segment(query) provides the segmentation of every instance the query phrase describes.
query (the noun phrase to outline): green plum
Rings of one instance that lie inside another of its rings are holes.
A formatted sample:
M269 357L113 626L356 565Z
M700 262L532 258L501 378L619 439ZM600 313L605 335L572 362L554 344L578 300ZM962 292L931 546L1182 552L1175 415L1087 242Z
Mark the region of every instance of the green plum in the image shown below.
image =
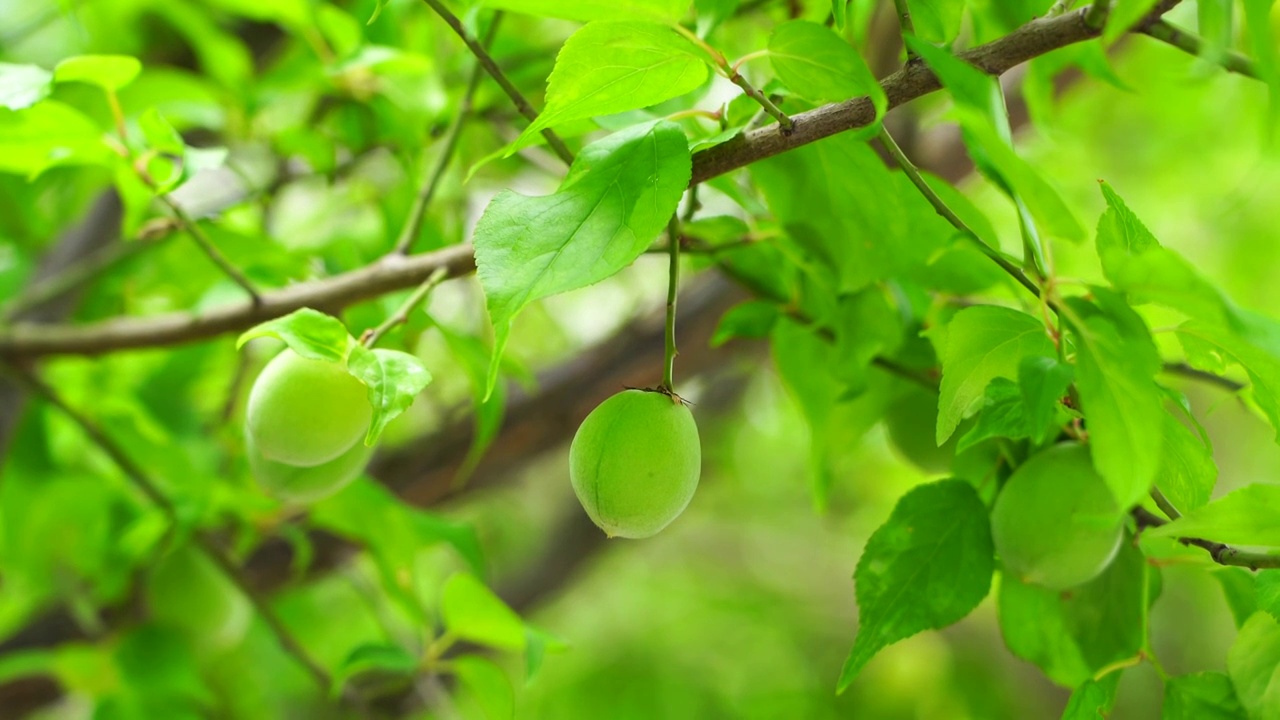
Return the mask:
M364 436L370 425L372 412L365 385L349 374L341 363L307 359L287 349L267 364L255 382L249 396L246 414L246 429L264 458L291 465L309 467L324 464L344 454Z
M252 475L258 483L267 493L280 500L298 504L308 504L332 495L360 476L374 450L359 440L340 456L320 465L301 467L278 462L266 458L257 448L251 435L246 437L246 450Z
M967 431L967 426L961 426L941 447L935 442L938 408L938 394L925 388L912 386L891 404L884 417L887 433L892 445L908 460L926 473L937 474L948 472L952 464L958 439Z
M1006 570L1025 582L1060 590L1080 585L1098 576L1116 556L1122 541L1124 529L1124 511L1118 508L1106 483L1093 467L1088 448L1077 443L1062 443L1034 455L1015 470L997 497L991 516L993 538L996 550Z
M574 491L592 521L610 537L645 538L658 533L683 512L696 490L701 471L701 451L698 431L691 412L681 401L663 393L630 389L612 396L595 408L582 423L572 442L570 450L570 474Z
M146 599L151 617L165 626L183 630L199 648L214 651L227 649L239 643L249 628L254 614L250 602L203 552L193 546L182 546L165 557L150 571L146 587Z

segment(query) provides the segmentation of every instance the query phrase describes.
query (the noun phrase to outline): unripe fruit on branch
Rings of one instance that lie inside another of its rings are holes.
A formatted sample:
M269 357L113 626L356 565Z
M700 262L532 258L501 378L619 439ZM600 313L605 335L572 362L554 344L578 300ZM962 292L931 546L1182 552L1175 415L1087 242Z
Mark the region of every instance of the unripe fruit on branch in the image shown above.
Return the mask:
M246 415L246 430L260 453L267 459L302 467L318 466L341 456L364 437L370 425L372 412L365 385L349 374L342 364L304 358L287 349L267 364L255 382L249 396Z
M884 419L888 436L893 446L908 460L926 473L937 474L946 472L951 468L959 438L967 431L968 425L963 425L955 431L949 439L940 446L935 442L938 411L938 393L924 388L912 387L893 402L887 410Z
M257 448L251 436L247 437L246 452L253 477L266 492L277 499L298 504L308 504L324 498L337 492L361 475L373 452L373 448L366 446L362 440L357 440L346 452L334 459L316 466L301 467L278 462L265 458Z
M697 487L701 466L701 452L697 427L690 410L680 401L662 392L625 390L607 399L590 413L577 431L570 448L570 473L574 491L592 521L611 537L640 538L650 537L669 525L688 505Z
M1105 482L1094 469L1088 449L1077 443L1062 443L1031 457L1014 472L998 496L991 515L993 539L997 553L1008 571L1023 581L1059 590L1082 584L1098 576L1116 556L1123 536L1124 514L1117 506Z

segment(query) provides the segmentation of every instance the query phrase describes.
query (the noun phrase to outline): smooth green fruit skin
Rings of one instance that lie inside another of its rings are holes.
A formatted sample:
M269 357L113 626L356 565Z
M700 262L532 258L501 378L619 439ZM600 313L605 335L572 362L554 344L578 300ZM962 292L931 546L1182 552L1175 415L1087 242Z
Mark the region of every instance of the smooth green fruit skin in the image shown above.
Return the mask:
M905 458L926 473L939 474L947 472L952 465L958 440L966 431L965 427L958 428L948 440L939 447L935 440L938 409L938 394L923 388L911 388L888 408L885 417L886 430L890 441Z
M204 651L221 651L237 645L249 629L254 613L248 600L203 553L186 545L163 558L150 573L146 587L146 598L150 617L161 624L182 630Z
M611 537L643 538L655 535L682 513L694 495L700 477L701 449L696 423L685 405L662 393L627 389L607 399L590 413L577 431L570 448L570 474L574 491L592 521Z
M256 446L252 437L246 437L246 451L251 473L260 486L270 495L280 500L297 504L309 504L334 494L359 477L365 468L374 451L360 440L344 453L331 461L316 466L300 467L274 461L263 456Z
M286 349L266 366L255 382L249 396L246 415L246 429L264 458L301 467L317 466L343 455L365 435L370 425L372 413L365 385L349 374L341 364L304 358Z
M1058 590L1078 586L1098 576L1116 556L1123 538L1124 514L1117 506L1106 484L1093 467L1088 449L1077 443L1062 443L1031 457L1013 473L998 496L991 515L993 539L997 553L1008 571L1023 581Z

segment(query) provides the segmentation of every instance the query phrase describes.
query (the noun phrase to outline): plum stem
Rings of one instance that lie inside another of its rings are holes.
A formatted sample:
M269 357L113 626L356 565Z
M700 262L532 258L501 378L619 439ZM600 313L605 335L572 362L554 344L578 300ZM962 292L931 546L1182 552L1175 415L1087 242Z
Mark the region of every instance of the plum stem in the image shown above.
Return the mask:
M662 389L674 396L674 361L677 354L675 330L677 297L679 274L679 259L680 245L678 221L674 216L668 226L669 273L666 312L664 370Z
M407 322L410 314L417 306L424 302L434 288L447 278L448 272L443 268L438 268L404 301L398 309L379 325L364 332L361 337L361 343L367 347L373 347L381 337L393 327Z

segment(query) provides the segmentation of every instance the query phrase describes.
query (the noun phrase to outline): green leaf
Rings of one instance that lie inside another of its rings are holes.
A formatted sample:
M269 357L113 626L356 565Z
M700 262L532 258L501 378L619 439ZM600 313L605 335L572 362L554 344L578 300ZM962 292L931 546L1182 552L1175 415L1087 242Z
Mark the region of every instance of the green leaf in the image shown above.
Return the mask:
M1156 5L1159 0L1114 0L1109 11L1103 34L1103 42L1108 44L1114 41L1124 34Z
M1280 570L1269 569L1255 573L1256 609L1266 611L1280 621Z
M1096 245L1105 275L1117 289L1130 295L1134 303L1155 302L1216 324L1224 324L1232 319L1235 309L1216 286L1205 279L1184 259L1161 245L1141 221L1106 182L1100 186L1108 207L1099 220Z
M1227 669L1238 698L1250 718L1269 718L1280 717L1280 625L1274 617L1265 612L1257 612L1240 629L1227 657Z
M666 121L628 128L587 146L577 157L557 192L547 197L526 197L506 190L490 201L474 232L477 274L485 293L494 333L494 353L487 384L489 393L495 385L499 363L515 315L530 302L554 294L584 287L609 277L634 261L652 242L672 216L691 175L691 165L684 134L677 125Z
M1261 608L1258 601L1258 593L1254 572L1238 567L1227 567L1219 566L1211 569L1211 574L1220 584L1226 601L1237 628L1242 627L1249 617ZM1272 571L1265 571L1258 576Z
M1041 356L1030 356L1023 359L1018 369L1018 384L1021 392L1024 420L1032 441L1038 444L1047 442L1057 430L1056 416L1060 401L1065 396L1074 376L1074 366L1060 362L1055 357Z
M297 354L310 359L337 362L344 361L355 342L341 321L334 317L309 308L302 308L287 315L264 322L242 333L237 340L237 349L249 341L261 337L272 337L282 341Z
M762 300L753 300L744 302L731 308L722 316L710 341L711 347L718 347L735 338L766 338L782 314L775 303Z
M694 5L697 18L697 34L701 37L705 37L724 21L732 16L739 6L740 0L695 0Z
M1280 52L1271 19L1274 0L1244 0L1245 24L1249 41L1249 52L1261 79L1269 86L1270 100L1270 108L1267 127L1273 133L1277 119L1280 119Z
M357 344L352 349L348 362L348 371L367 386L370 403L373 409L371 424L365 439L366 446L372 446L388 424L406 410L418 395L432 380L432 375L418 357L405 352L383 349L369 349Z
M779 77L788 88L806 100L817 103L839 101L865 95L870 96L876 111L876 122L859 132L863 134L873 134L887 107L887 97L863 59L845 40L823 25L801 20L793 20L777 26L770 35L768 49L770 60Z
M1076 368L1077 386L1087 423L1095 468L1107 483L1120 508L1130 507L1146 496L1160 467L1164 435L1163 395L1154 379L1160 368L1160 359L1150 335L1141 319L1121 301L1101 289L1095 289L1095 297L1106 306L1106 312L1086 303L1069 301L1077 349Z
M1276 439L1280 443L1280 357L1235 333L1202 321L1192 320L1177 327L1178 336L1187 354L1188 361L1197 367L1211 371L1220 370L1227 364L1239 364L1246 372L1250 381L1249 391L1254 401L1267 417L1276 432ZM1249 314L1241 314L1247 320Z
M949 43L955 39L959 31L965 4L964 0L907 0L914 28L921 38L935 43Z
M113 93L133 81L141 73L142 65L136 58L122 55L82 55L65 59L56 66L53 76L57 82L82 82L96 85L109 93Z
M994 568L994 553L986 509L971 485L961 480L946 480L915 488L900 499L887 521L871 535L856 570L855 580L860 618L854 645L842 671L838 688L845 689L870 659L884 647L925 630L937 629L953 624L969 614L988 593Z
M106 164L112 157L107 147L102 141L102 133L90 118L74 108L55 100L45 100L22 110L0 112L0 172L21 174L33 179L49 168L53 166Z
M1204 41L1199 55L1209 64L1217 64L1231 47L1233 36L1233 20L1234 0L1196 0L1198 33Z
M1280 547L1280 485L1251 484L1234 491L1219 499L1186 513L1182 517L1167 524L1145 531L1159 537L1203 537L1228 544L1257 545Z
M452 671L463 689L480 708L484 716L490 720L509 720L514 716L515 704L515 695L509 679L504 671L492 662L478 655L467 655L451 660Z
M956 446L956 451L961 452L987 439L999 437L1013 439L1021 439L1030 436L1025 419L1021 393L1017 383L1000 377L992 379L984 392L984 404L973 427L962 437Z
M1121 676L1121 672L1112 672L1098 680L1089 680L1073 692L1062 715L1062 720L1095 720L1108 717L1115 702L1117 688Z
M1212 449L1196 434L1171 414L1165 413L1163 425L1164 437L1160 469L1156 477L1156 486L1179 510L1185 512L1199 508L1208 502L1217 479L1217 468L1212 455Z
M48 96L51 90L53 75L39 66L7 63L0 62L0 108L6 108L10 110L20 110L31 106Z
M1039 244L1037 226L1049 235L1072 241L1082 240L1086 232L1057 192L1034 167L1015 152L1003 96L997 80L942 49L907 35L905 39L909 47L928 63L955 100L955 113L961 126L965 143L973 153L975 164L1013 199L1022 217L1028 239L1036 243L1035 252L1043 254Z
M1217 672L1202 672L1173 677L1166 680L1161 718L1165 720L1249 720L1236 695L1235 689L1228 675Z
M642 19L661 22L675 22L683 17L689 6L689 0L575 0L568 2L561 0L483 0L482 4L489 7L543 17L551 17L582 21L603 20L627 20Z
M698 48L668 25L644 22L599 21L587 24L569 38L557 57L555 66L548 80L545 108L506 151L507 156L536 141L542 129L571 121L651 106L695 89L705 82L708 70Z
M418 659L399 646L383 644L365 644L352 649L334 675L331 693L338 698L342 693L344 686L354 679L374 678L381 679L391 678L406 679L412 678L418 670Z
M523 650L527 642L524 625L521 618L476 577L468 573L456 573L446 581L442 594L440 608L442 621L447 630L465 640L506 650Z
M960 310L948 325L946 345L941 354L942 369L936 439L939 446L948 439L962 420L981 408L988 384L996 377L1016 378L1024 358L1038 356L1052 356L1055 351L1041 321L1025 313L999 306L978 306Z
M1100 670L1116 662L1133 657L1144 647L1147 609L1146 604L1153 595L1146 586L1148 566L1141 552L1130 543L1125 543L1114 561L1098 578L1067 593L1061 593L1004 576L1001 580L998 601L1000 627L1007 646L1014 654L1037 665L1053 681L1067 687L1078 687L1089 680Z

